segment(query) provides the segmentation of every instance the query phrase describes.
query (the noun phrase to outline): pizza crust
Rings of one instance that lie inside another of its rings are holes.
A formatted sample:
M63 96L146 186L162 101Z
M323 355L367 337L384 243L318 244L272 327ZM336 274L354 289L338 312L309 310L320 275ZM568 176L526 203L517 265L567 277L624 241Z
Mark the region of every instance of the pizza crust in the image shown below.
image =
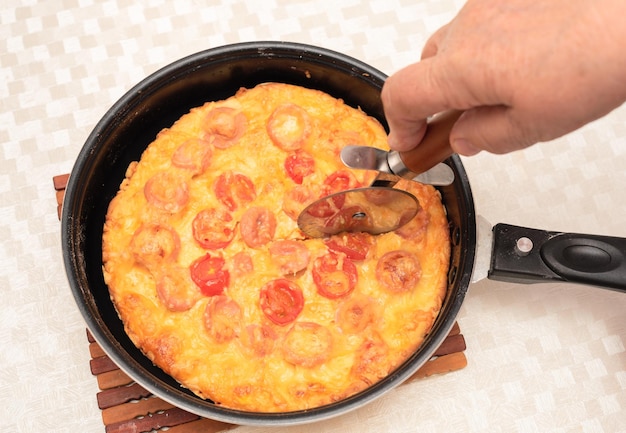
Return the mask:
M331 249L328 239L307 239L295 224L297 215L310 201L337 190L369 185L376 173L346 170L337 155L347 143L387 148L385 131L375 119L320 91L280 83L266 83L251 89L242 89L226 101L210 102L192 109L171 127L160 132L138 161L131 164L117 194L109 206L103 233L103 273L113 301L131 340L158 366L196 394L227 407L254 412L285 412L322 406L345 398L386 377L420 346L438 314L446 290L450 248L447 218L438 193L433 187L402 180L397 186L414 194L422 206L416 218L398 231L376 236L364 235L364 259L350 249L353 235L337 235ZM329 284L326 291L320 292L319 284Z

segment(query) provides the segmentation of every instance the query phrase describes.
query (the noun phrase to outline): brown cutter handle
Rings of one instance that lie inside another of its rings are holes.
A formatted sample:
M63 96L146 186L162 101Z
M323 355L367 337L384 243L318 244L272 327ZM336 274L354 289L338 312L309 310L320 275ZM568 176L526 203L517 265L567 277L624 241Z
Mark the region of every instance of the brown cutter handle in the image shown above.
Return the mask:
M425 172L446 159L454 153L451 147L449 138L450 132L454 124L464 111L457 110L450 110L441 113L434 117L428 124L427 130L424 137L417 147L409 151L399 152L400 157L405 166L411 171L418 174Z

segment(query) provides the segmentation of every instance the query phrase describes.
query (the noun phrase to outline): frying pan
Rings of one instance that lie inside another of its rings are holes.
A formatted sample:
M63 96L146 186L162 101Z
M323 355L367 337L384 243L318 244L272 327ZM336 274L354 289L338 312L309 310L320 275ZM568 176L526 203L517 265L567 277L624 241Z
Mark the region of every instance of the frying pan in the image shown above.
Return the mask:
M130 90L106 112L87 139L77 158L67 185L62 215L62 242L64 262L70 286L79 309L96 341L113 361L136 382L155 395L180 408L204 417L237 424L258 425L289 425L313 422L342 414L367 404L400 384L428 360L449 332L459 311L472 277L477 241L475 210L469 181L459 157L453 154L445 161L455 173L454 184L439 188L448 214L451 237L451 254L447 293L437 320L421 347L389 376L358 394L333 404L309 410L284 413L261 413L232 410L195 396L158 368L134 346L128 337L111 301L102 275L102 231L108 204L116 193L130 162L138 160L143 151L161 129L168 127L191 108L212 100L226 99L242 87L252 87L265 81L282 82L322 90L354 107L358 107L386 125L379 93L387 76L376 69L348 56L330 50L302 44L279 42L254 42L230 45L206 50L179 60L150 75ZM510 268L516 264L514 254L509 252L499 255L509 259L501 276L511 279L519 278ZM623 244L614 247L619 253L626 250ZM617 287L624 290L624 276ZM549 278L565 280L557 273ZM539 233L552 240L554 234ZM587 269L585 275L593 275L593 269ZM542 239L534 238L537 245Z

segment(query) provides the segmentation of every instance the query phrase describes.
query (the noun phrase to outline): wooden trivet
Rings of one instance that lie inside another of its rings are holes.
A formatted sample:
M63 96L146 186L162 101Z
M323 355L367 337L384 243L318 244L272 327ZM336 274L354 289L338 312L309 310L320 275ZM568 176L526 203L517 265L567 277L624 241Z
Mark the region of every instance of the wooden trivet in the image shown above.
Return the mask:
M201 417L176 407L156 397L136 383L116 366L95 341L91 334L87 331L91 359L90 366L92 374L96 377L100 391L96 396L98 405L101 410L106 433L145 433L159 430L168 427L167 432L178 433L221 433L232 429L238 426ZM466 344L458 323L455 323L449 334L428 362L401 385L437 374L443 374L462 369L468 364L465 355ZM57 213L60 220L65 187L70 176L66 174L53 177L54 187L56 191Z

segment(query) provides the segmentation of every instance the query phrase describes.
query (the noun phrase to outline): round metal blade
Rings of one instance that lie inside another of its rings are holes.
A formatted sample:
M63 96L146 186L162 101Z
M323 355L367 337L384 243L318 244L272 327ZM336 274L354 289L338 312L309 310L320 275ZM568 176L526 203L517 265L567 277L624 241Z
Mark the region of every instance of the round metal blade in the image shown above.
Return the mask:
M407 223L416 215L420 208L418 200L411 194L405 191L388 187L368 187L344 191L329 195L314 202L305 208L300 214L297 221L299 228L308 236L317 238L329 236L343 232L366 232L375 235L395 230Z

